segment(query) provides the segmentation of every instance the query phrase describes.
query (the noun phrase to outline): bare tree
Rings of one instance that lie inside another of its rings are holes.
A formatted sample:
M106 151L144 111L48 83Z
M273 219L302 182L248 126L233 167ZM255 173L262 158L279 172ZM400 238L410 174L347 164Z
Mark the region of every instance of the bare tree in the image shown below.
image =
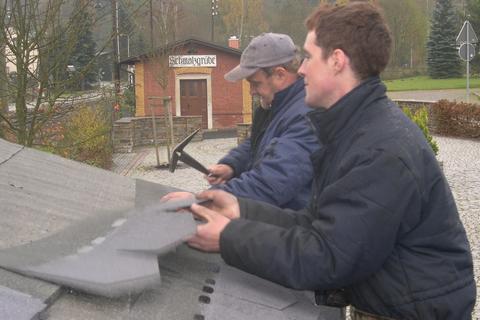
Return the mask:
M406 0L400 1L380 0L379 3L383 9L390 28L393 35L394 40L390 67L403 67L407 66L411 68L416 67L420 65L424 65L426 50L426 42L428 30L427 17L419 5L415 0ZM401 12L404 14L397 14Z
M49 0L41 3L35 0L13 0L4 2L0 24L0 37L4 40L5 50L1 54L7 65L13 69L1 74L1 82L8 83L9 89L1 95L15 105L15 115L13 119L6 116L5 111L0 116L10 131L15 135L18 143L31 146L36 135L42 127L59 109L57 103L59 97L65 90L67 82L72 80L65 76L67 72L67 63L72 54L83 24L80 18L79 11L73 11L67 21L62 21L61 17L65 12L65 0ZM86 0L83 6L78 6L78 10L85 10L87 6Z
M177 25L180 15L179 7L176 0L160 0L153 4L150 1L150 33L151 37L150 50L148 57L153 67L153 77L165 94L169 81L169 56L178 52L179 48L175 43L176 38ZM170 148L174 143L173 124L171 106L171 98L164 96L161 100L163 101L165 122L165 127L167 150L167 156L169 162L170 160ZM154 110L152 106L151 111L154 118ZM155 48L155 44L158 44L158 48ZM155 31L155 38L153 35Z
M0 81L4 85L0 87L1 106L0 111L0 125L16 138L16 142L31 147L40 131L55 119L71 110L73 98L65 99L65 95L72 84L92 73L98 55L111 45L111 39L117 35L112 32L106 41L97 46L97 53L87 61L82 61L81 66L74 69L69 65L79 53L78 44L87 29L92 27L90 23L86 23L85 15L94 16L94 11L100 0L5 0L0 8ZM14 116L8 114L8 103L14 107ZM141 6L146 3L142 0Z

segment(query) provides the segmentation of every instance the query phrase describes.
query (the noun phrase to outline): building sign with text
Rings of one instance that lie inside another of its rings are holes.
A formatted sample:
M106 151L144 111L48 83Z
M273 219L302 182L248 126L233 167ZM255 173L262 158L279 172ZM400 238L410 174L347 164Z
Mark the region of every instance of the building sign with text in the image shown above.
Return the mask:
M169 67L216 67L216 55L170 55L169 58Z

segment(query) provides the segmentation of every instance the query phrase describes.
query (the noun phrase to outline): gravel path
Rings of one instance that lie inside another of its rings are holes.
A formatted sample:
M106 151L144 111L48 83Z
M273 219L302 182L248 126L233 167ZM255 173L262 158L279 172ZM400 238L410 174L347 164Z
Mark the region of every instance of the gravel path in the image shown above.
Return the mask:
M480 183L480 140L476 141L436 136L435 138L439 146L439 153L438 158L444 163L444 171L454 194L461 218L466 228L473 254L477 286L477 292L480 290ZM135 155L125 156L120 155L116 156L117 166L114 171L134 177L180 188L193 192L197 192L205 189L209 186L201 173L182 164L172 175L167 169L155 169L156 159L153 149L144 149ZM190 143L185 150L191 155L207 167L215 163L232 148L236 146L236 138L206 140ZM477 302L473 315L473 319L480 319L480 306Z
M129 176L180 188L192 192L198 192L207 189L209 185L205 179L203 178L204 174L179 162L176 170L172 174L167 168L159 169L155 168L156 164L156 157L154 149L146 149L141 151L143 155L143 161L135 168L129 172ZM184 150L190 155L206 167L216 163L222 157L232 148L236 146L237 141L236 138L227 138L223 139L210 139L199 142L190 142Z
M474 265L475 277L477 285L477 293L480 289L480 140L470 140L442 137L435 137L439 147L439 153L438 157L444 164L444 172L448 180L456 201L458 209L469 239L474 261ZM480 304L477 302L472 318L475 319L480 319Z

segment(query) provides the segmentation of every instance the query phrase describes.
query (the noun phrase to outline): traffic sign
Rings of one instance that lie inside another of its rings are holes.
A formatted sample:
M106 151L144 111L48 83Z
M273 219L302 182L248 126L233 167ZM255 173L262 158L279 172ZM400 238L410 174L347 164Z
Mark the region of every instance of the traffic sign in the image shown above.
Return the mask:
M473 44L469 43L463 43L458 50L458 54L463 61L472 61L472 60L475 56L475 47Z
M468 20L466 20L463 25L461 30L458 35L456 39L456 43L459 45L463 43L477 43L478 39L473 28Z
M461 59L465 61L470 61L474 58L475 54L475 46L472 44L468 43L464 43L459 47L458 52L458 53Z
M466 87L467 91L467 102L469 102L470 90L470 62L475 55L475 48L474 44L478 43L478 39L469 21L467 19L463 25L461 30L456 39L456 43L459 47L458 51L459 55L462 60L466 61L466 69L467 83Z

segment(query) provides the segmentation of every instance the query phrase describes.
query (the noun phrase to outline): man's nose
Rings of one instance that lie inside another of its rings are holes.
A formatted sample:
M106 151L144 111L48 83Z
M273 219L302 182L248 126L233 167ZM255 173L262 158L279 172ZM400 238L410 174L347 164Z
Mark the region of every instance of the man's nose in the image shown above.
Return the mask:
M304 69L304 62L303 60L300 66L300 67L297 72L299 76L303 77L305 76Z

